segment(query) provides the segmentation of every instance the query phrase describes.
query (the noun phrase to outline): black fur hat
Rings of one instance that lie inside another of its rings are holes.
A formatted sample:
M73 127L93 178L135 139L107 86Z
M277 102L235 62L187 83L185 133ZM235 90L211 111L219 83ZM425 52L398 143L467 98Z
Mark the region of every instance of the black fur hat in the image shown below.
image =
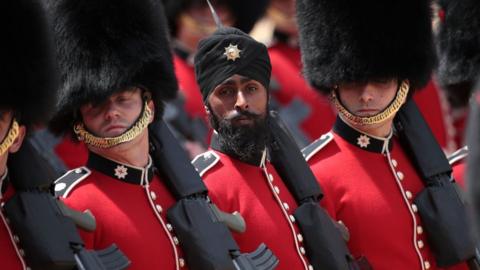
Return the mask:
M239 29L246 33L250 32L258 19L262 17L265 13L270 1L268 0L213 0L211 2L214 7L222 6L226 6L233 14L235 22L234 27ZM162 0L165 6L171 34L172 36L176 36L177 30L177 20L182 12L191 8L208 7L207 0Z
M439 63L437 74L438 80L442 89L446 90L452 98L458 97L461 100L454 100L454 103L460 102L466 105L477 77L480 73L480 1L476 0L446 0L439 2L444 13L444 19L440 24L439 34L437 36L437 44Z
M45 12L40 2L35 0L4 0L1 5L3 10L0 22L0 33L2 40L0 47L1 60L0 69L0 79L2 86L0 101L0 109L6 109L13 110L20 123L28 126L45 123L54 107L57 87L57 82L54 52L51 40L51 35Z
M331 88L336 84L343 82L350 82L389 78L409 79L413 89L419 89L429 81L432 69L435 63L435 53L431 25L431 13L430 0L367 0L363 1L345 0L297 0L297 12L300 34L300 42L304 67L304 74L312 86L324 93L329 93Z
M51 129L58 134L71 129L75 120L75 115L81 105L91 101L101 101L113 94L127 89L131 87L139 87L147 89L151 92L158 112L162 106L163 100L175 97L178 87L173 67L171 50L169 43L163 7L160 0L46 0L48 9L53 21L58 62L61 69L61 83L59 99L56 113L51 123ZM162 113L156 113L156 117L160 117Z

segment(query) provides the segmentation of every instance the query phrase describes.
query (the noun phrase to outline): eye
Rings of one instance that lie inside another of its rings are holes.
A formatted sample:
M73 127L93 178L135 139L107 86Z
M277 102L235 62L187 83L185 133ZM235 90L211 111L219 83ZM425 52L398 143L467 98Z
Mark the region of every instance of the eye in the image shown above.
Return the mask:
M257 91L258 89L259 88L255 85L249 85L247 88L248 92L252 93Z
M234 88L230 87L224 87L220 89L219 88L218 95L223 96L228 96L233 94L235 90Z

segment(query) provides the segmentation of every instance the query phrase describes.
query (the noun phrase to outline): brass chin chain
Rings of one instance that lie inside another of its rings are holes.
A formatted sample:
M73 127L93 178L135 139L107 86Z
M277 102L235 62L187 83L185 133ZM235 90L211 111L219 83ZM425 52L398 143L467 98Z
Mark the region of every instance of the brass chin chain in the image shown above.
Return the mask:
M1 142L0 147L0 156L4 155L12 145L19 134L19 126L18 122L14 119L13 119L9 130L4 140Z
M73 126L74 131L80 141L84 141L88 145L99 148L109 148L113 147L122 143L128 142L134 139L141 134L144 129L148 127L150 120L152 116L152 112L148 106L146 101L145 103L143 111L141 116L135 123L132 127L122 134L116 137L110 137L104 138L95 136L86 130L83 123L79 123Z
M380 123L393 116L394 116L405 102L407 98L410 87L409 80L404 80L401 84L395 98L391 104L385 109L381 112L375 115L371 116L363 117L357 116L348 111L341 103L336 95L335 91L332 91L331 96L331 100L334 104L339 113L347 120L353 123L360 125L370 125Z

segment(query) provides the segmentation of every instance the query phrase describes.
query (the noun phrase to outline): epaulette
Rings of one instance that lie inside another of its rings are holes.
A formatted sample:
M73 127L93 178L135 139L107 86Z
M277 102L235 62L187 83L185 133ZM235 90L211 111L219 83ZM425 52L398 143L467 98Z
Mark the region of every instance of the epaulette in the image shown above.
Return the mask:
M302 149L302 153L306 161L308 161L312 157L325 146L331 141L333 140L333 133L329 132L320 137L320 138L316 140L309 145Z
M450 164L450 165L454 165L457 162L467 157L469 152L468 147L469 146L464 146L448 156L448 160Z
M69 171L59 178L54 182L55 197L59 197L66 198L75 186L88 177L92 172L86 167L80 167Z
M216 165L220 159L220 157L213 151L208 151L206 152L201 154L195 157L191 162L200 176L203 176L203 174Z

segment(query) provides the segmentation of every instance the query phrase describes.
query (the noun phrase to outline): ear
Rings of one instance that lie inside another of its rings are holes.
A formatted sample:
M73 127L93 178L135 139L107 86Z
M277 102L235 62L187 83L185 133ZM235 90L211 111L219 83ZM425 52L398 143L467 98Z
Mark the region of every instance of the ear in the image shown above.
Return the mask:
M19 128L19 133L17 137L9 149L9 153L13 154L19 150L22 144L26 134L26 127L23 125L22 124Z
M212 115L211 114L209 107L206 105L204 105L204 108L208 116Z
M147 103L147 105L151 111L152 113L151 120L150 118L149 123L152 123L155 117L155 106L153 100L150 99Z

